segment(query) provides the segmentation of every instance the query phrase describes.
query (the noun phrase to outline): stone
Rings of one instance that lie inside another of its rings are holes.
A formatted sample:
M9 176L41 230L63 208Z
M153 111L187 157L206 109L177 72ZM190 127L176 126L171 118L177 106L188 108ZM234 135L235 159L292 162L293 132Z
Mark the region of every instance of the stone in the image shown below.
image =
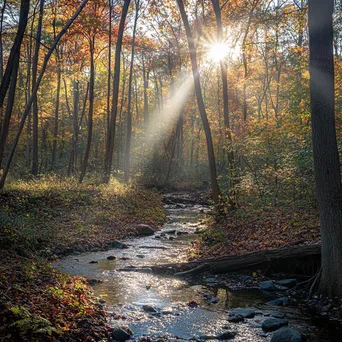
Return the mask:
M143 310L146 312L151 313L151 314L159 312L157 310L157 309L150 305L143 305Z
M99 262L97 261L93 261L95 260L91 261L90 260L89 264L97 264Z
M297 280L293 278L294 279L285 279L277 281L276 284L280 286L284 286L288 288L292 288L297 285Z
M100 284L102 281L101 280L93 279L87 279L87 284L91 285Z
M275 284L276 289L279 291L287 291L289 288L288 287Z
M223 332L223 333L218 335L217 338L219 340L227 340L234 339L236 334L235 333L230 331L225 331L227 332Z
M114 329L112 333L112 339L115 341L123 342L124 341L129 340L133 333L129 328L124 328L118 327Z
M128 267L120 268L119 271L128 272L134 272L138 269L136 267L132 266L126 266Z
M211 303L213 304L217 304L218 303L218 299L216 297L212 297L210 300Z
M115 241L110 242L109 247L115 249L125 249L129 247L125 244L115 240Z
M272 300L266 303L267 305L278 306L282 306L288 304L288 299L287 297L283 297L281 298L277 298L279 299Z
M264 281L259 284L259 288L262 290L267 291L276 291L276 288L272 280L266 280L268 281Z
M303 342L304 340L304 338L302 334L296 330L295 329L284 327L286 328L282 328L275 332L273 336L272 337L271 342Z
M244 320L244 317L240 315L236 315L228 317L228 321L232 323L236 323L245 321Z
M161 239L161 236L160 235L156 235L155 238L156 239Z
M220 282L217 278L209 277L211 278L206 278L205 281L207 283L219 283Z
M175 238L171 236L167 239L171 240L169 241L173 241Z
M136 229L137 235L142 236L147 236L154 235L154 230L151 226L143 224L138 224L136 227Z
M135 256L138 258L145 258L145 255L139 254Z
M177 231L177 233L175 234L180 235L188 235L189 233L185 231Z
M242 316L244 318L253 318L255 315L255 310L251 308L239 308L232 310L229 314L229 316Z
M274 317L275 318L283 318L287 315L285 313L281 312L273 312L269 314L271 315L270 316Z
M262 329L265 331L273 331L277 330L282 327L288 325L288 321L285 319L272 318L268 318L262 322Z
M115 260L116 258L116 256L110 255L112 256L108 256L107 259L108 260Z
M166 235L164 234L175 234L176 232L176 230L174 229L172 230L167 230L162 233L162 234Z
M251 276L247 275L243 275L239 276L239 277L242 282L250 282L254 280L255 279Z

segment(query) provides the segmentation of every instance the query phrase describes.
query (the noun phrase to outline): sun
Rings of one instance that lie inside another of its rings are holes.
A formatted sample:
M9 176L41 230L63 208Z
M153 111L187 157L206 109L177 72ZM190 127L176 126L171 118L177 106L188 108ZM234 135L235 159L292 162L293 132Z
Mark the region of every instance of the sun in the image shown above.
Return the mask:
M230 49L228 45L223 43L217 43L210 45L208 53L208 58L215 63L218 63L223 60L227 58L230 52Z

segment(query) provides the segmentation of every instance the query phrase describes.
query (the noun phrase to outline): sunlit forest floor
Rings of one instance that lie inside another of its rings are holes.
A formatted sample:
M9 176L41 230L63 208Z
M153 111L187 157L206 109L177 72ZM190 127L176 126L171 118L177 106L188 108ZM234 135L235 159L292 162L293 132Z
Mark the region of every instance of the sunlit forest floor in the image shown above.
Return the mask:
M20 181L11 183L0 198L1 217L0 244L0 327L9 326L11 330L0 328L0 341L36 340L89 341L105 337L107 329L103 310L99 307L86 280L80 277L71 277L55 271L48 265L47 260L62 255L91 250L108 249L118 239L135 234L134 223L145 223L156 229L165 221L165 217L160 196L153 192L113 183L109 186L90 184L79 185L76 181L60 179L53 177L36 181Z

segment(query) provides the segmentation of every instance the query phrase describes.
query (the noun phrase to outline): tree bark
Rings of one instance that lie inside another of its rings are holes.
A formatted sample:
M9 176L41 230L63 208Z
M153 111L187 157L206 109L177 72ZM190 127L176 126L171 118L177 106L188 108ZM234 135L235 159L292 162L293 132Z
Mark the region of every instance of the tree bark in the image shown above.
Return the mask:
M19 70L19 55L16 55L16 59L14 64L13 75L11 76L11 80L9 89L8 94L6 110L4 116L2 124L2 128L0 134L0 170L1 168L4 151L5 146L8 135L10 122L12 114L14 103L16 90L18 70Z
M114 149L115 133L117 115L118 107L118 97L120 81L120 74L121 56L122 44L125 22L131 0L125 0L123 7L119 26L118 35L115 52L114 72L113 91L111 113L110 123L109 127L106 147L104 181L109 184Z
M21 0L20 12L19 23L18 28L13 45L10 52L7 63L5 71L1 81L0 88L0 108L2 108L3 104L10 82L11 76L13 73L13 69L15 65L15 56L20 54L21 45L26 28L28 20L29 9L30 5L30 0Z
M220 192L217 180L216 164L213 145L210 127L209 124L206 112L201 89L199 69L198 70L196 51L194 41L191 30L185 10L183 0L177 0L181 15L182 19L186 32L191 62L194 81L195 90L197 101L199 111L201 116L203 127L206 137L208 156L210 172L211 183L212 189L212 196L215 203L219 203L219 198Z
M135 48L136 30L138 18L139 14L140 0L135 1L136 8L134 24L133 29L132 42L131 55L130 68L128 88L128 96L127 119L127 123L126 142L125 151L124 174L124 182L127 183L130 177L130 156L131 152L132 130L132 112L131 108L132 98L132 90L133 72L134 60Z
M60 98L61 78L61 72L60 67L58 64L57 71L57 88L56 99L55 110L54 123L53 140L52 161L52 168L54 168L56 162L57 148L57 144L59 128L58 126L59 120L58 121L59 116Z
M320 211L320 218L322 245L322 271L319 284L319 292L329 297L342 296L342 278L340 273L342 268L342 204L341 181L339 155L337 145L335 123L334 82L333 37L333 31L332 20L334 4L333 0L322 1L318 0L309 0L309 38L310 60L310 83L311 107L312 133L316 190Z
M95 63L94 58L95 40L94 36L90 38L90 69L89 92L89 98L88 121L88 127L87 144L85 153L84 158L82 164L80 176L79 183L82 183L85 176L89 158L90 154L92 140L93 128L93 120L94 98L95 75Z
M33 109L32 113L33 123L32 127L33 131L32 140L32 168L31 172L35 177L38 173L38 103L37 94L35 94L33 98ZM36 85L37 79L38 60L39 56L40 44L41 39L42 25L44 5L45 0L40 0L40 5L38 21L38 25L35 40L35 50L33 59L32 64L32 88L34 89Z

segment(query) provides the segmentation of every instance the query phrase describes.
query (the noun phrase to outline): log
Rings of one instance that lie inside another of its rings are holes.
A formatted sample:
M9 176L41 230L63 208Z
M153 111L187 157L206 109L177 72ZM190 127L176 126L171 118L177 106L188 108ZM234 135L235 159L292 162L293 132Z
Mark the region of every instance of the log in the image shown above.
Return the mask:
M171 273L178 276L188 276L197 275L208 270L212 273L226 273L260 268L280 272L297 272L303 274L314 274L320 266L321 245L307 245L305 246L296 246L286 247L270 250L262 251L241 255L237 255L225 257L202 260L185 263L166 264L150 266L154 273Z

